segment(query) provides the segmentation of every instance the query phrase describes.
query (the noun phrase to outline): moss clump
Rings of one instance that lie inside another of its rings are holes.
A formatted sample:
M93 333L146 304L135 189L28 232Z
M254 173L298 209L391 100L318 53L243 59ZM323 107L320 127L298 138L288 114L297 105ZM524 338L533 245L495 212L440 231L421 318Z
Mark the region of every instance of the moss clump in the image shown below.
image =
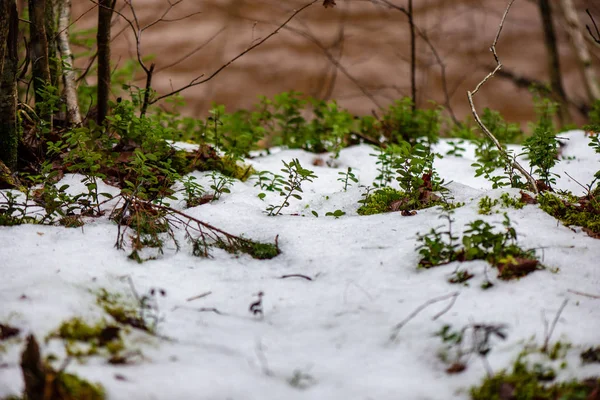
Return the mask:
M105 289L101 289L97 297L97 304L104 309L107 313L113 317L116 322L149 332L150 330L145 321L140 316L139 310L136 306L124 304L122 297L120 295L111 293Z
M537 197L541 208L547 213L558 219L567 226L574 225L583 227L591 236L600 236L600 200L593 195L580 198L569 196L563 199L551 193L544 193Z
M263 259L271 259L279 255L281 252L276 243L275 244L258 242L243 238L238 240L233 240L228 242L221 240L216 242L215 246L233 254L242 253L248 254L253 258L262 260Z
M600 389L600 379L596 378L579 381L574 380L565 382L550 384L544 383L555 379L555 373L550 369L537 364L531 369L520 358L515 362L512 373L502 371L491 377L487 377L479 387L474 387L470 389L471 400L501 400L505 399L536 400L577 399L588 399L592 393L597 393Z
M403 201L409 202L409 199L405 196L403 192L397 190L389 187L384 187L377 190L373 193L367 196L362 205L358 208L357 213L360 215L373 215L392 211L391 207L394 203Z
M93 384L75 375L61 372L49 378L53 380L54 392L50 399L71 400L104 400L106 397L102 386L95 384Z
M70 356L81 357L96 355L101 349L105 349L109 354L113 355L123 350L125 346L120 335L121 328L115 325L107 324L106 321L101 321L92 326L79 318L73 318L62 323L56 331L50 334L48 338L59 338L66 341L66 351Z

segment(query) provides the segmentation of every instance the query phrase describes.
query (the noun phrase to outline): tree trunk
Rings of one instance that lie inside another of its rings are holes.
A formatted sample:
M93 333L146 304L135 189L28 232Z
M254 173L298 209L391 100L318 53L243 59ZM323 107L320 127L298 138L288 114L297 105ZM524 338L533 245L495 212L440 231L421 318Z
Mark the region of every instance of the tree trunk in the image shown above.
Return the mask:
M552 19L552 8L549 0L538 0L538 4L542 20L543 25L545 45L547 50L551 87L555 100L558 104L558 115L561 128L567 124L570 123L571 119L568 107L568 100L562 83L559 57L555 32Z
M98 25L97 37L98 59L98 75L97 110L97 121L98 125L102 125L108 113L108 105L111 82L110 55L110 48L111 28L110 24L112 16L114 4L114 0L99 0Z
M46 107L40 108L38 105L43 102L44 98L42 92L51 82L48 52L48 45L45 26L46 0L29 0L30 28L30 58L32 62L32 77L35 95L36 109L41 120L51 125L52 119L51 111Z
M412 0L408 0L408 16L410 28L411 58L411 85L412 111L415 111L417 106L416 83L416 42L415 29L413 9L413 4Z
M0 76L2 75L4 63L5 56L7 49L7 40L9 32L9 15L11 2L4 0L0 0Z
M3 56L0 62L2 66L0 76L0 159L9 168L14 171L17 166L17 153L19 132L18 131L16 114L17 108L17 83L18 61L17 45L18 35L18 15L15 0L2 0L2 6L0 20L0 49ZM1 36L6 29L6 35L3 39Z
M73 59L69 43L69 28L71 12L71 0L58 0L58 48L62 57L65 67L62 74L64 90L64 94L67 111L67 122L71 125L80 125L82 121L81 115L79 109L76 88L76 75L72 69Z
M29 400L43 400L46 398L45 391L46 375L41 358L41 355L38 343L33 335L29 335L26 343L26 347L21 356L21 367L23 375L25 398Z
M571 39L571 43L579 61L585 87L588 97L590 103L596 100L600 99L600 88L594 68L593 68L589 50L586 43L584 34L586 31L578 17L577 12L572 0L561 0L563 14L567 23L567 31Z
M49 68L51 86L58 87L60 68L60 63L57 57L57 42L56 40L57 30L56 5L58 0L46 0L45 9L45 27L48 50Z

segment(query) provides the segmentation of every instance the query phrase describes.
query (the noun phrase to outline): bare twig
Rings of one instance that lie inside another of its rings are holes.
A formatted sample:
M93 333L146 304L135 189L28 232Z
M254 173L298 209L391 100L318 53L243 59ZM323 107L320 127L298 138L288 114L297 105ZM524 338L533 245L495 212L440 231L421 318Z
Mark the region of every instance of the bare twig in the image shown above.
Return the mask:
M295 278L293 277L300 278L302 278L311 281L314 279L310 277L305 275L299 274L285 274L287 275L283 275L278 279Z
M444 309L442 310L432 318L432 320L436 320L442 316L452 308L455 303L457 298L460 293L458 292L456 292L452 294L452 299Z
M187 298L186 301L188 302L202 298L206 297L211 294L212 294L212 291L208 291L198 295Z
M157 97L151 100L149 104L153 104L163 99L174 95L187 89L204 83L212 79L237 60L263 43L275 35L300 13L320 0L314 0L293 11L291 16L280 25L276 29L259 41L249 47L231 59L205 78L201 79L205 74L202 74L191 80L187 85L163 95Z
M561 314L568 303L568 299L565 299L558 310L552 323L548 330L548 324L545 318L543 319L544 325L545 336L544 343L541 349L542 352L547 352L549 343L557 323Z
M600 31L596 23L594 18L591 14L589 10L590 9L586 9L586 12L590 18L593 24L595 31L595 36L591 29L589 25L586 24L587 31L588 31L590 35L597 44L600 44Z
M568 292L578 295L587 297L595 299L600 299L600 295L596 295L582 292L570 289L568 289Z
M450 308L454 303L456 299L460 292L454 292L452 293L434 298L427 301L418 307L402 321L393 327L392 332L390 336L390 341L395 341L397 338L400 330L411 320L415 317L422 311L426 308L433 304L452 298ZM440 313L436 314L433 318L433 320L437 319L442 314L448 311L449 307L447 307Z
M515 0L510 0L500 22L496 36L490 49L497 64L494 70L484 77L482 81L479 82L473 91L467 91L467 94L472 113L477 123L485 134L496 146L503 157L507 162L511 162L513 167L519 171L528 181L531 187L531 189L535 194L539 193L536 182L530 174L518 163L516 159L511 159L497 139L481 120L477 112L473 101L473 97L488 80L493 77L496 72L502 68L502 65L496 53L496 45L500 36L506 17L511 7Z

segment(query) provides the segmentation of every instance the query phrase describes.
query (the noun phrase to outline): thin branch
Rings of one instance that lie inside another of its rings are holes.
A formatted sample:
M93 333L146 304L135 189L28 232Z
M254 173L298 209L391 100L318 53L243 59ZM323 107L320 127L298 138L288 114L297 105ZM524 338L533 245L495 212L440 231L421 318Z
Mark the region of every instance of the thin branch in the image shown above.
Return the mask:
M549 342L556 326L560 316L566 306L568 302L568 299L565 299L558 310L552 323L549 330L548 329L547 322L544 318L545 330L545 338L544 343L541 350L545 353L548 349Z
M403 320L394 327L390 336L390 341L395 341L397 338L400 330L411 320L415 317L422 311L426 308L433 304L452 298L450 308L454 303L456 299L460 292L454 292L449 294L431 299L427 301L418 307L410 314ZM442 314L448 311L449 307L446 307L442 312L437 314L433 318L433 320L437 319Z
M480 118L475 108L473 97L486 82L495 75L495 73L503 67L496 53L496 45L498 41L506 18L511 7L515 0L510 0L510 1L501 19L496 36L490 49L497 64L494 70L491 72L480 81L473 91L467 91L467 94L472 113L477 123L485 134L497 147L505 160L509 163L510 157L491 131L487 128ZM530 174L519 164L515 157L512 161L512 166L520 172L528 181L531 187L531 189L536 195L539 193L536 182Z
M570 289L568 289L568 292L578 295L595 299L600 299L600 295L596 295L582 292Z
M182 57L176 60L171 63L161 67L155 70L155 73L165 70L174 66L182 62L197 52L201 50L210 43L227 28L223 27L204 42Z
M589 25L586 24L586 27L590 35L597 44L600 44L600 31L596 23L594 18L591 14L589 10L590 9L586 9L586 12L590 18L594 26L596 35L593 33Z
M198 295L187 298L186 301L188 302L202 298L206 297L211 294L212 294L212 291L208 291Z
M287 275L283 275L278 279L294 278L294 277L298 278L302 278L308 280L308 281L312 281L314 279L310 277L302 274L285 274Z
M285 29L304 37L313 43L322 50L324 54L332 64L337 67L362 93L366 97L376 106L380 109L384 108L369 91L339 62L327 47L322 44L319 40L312 35L308 33L292 27L285 27Z
M163 99L181 92L191 87L199 85L209 81L234 62L249 52L262 44L276 34L290 22L297 15L320 0L313 0L293 12L291 16L272 32L264 38L252 45L224 64L206 78L199 81L203 74L191 80L187 85L163 95L157 97L150 101L151 105Z

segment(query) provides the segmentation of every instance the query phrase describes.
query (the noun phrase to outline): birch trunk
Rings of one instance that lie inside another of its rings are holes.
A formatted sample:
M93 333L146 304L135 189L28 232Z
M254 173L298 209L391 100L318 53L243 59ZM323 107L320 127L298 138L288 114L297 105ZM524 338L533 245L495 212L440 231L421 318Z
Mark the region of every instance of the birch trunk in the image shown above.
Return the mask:
M572 0L561 0L560 4L562 8L563 14L567 23L567 31L570 37L573 48L579 61L581 70L586 91L590 102L600 99L600 88L598 84L597 76L592 64L591 56L584 37L585 28L581 24Z
M64 63L62 76L67 112L67 122L72 125L80 125L82 121L78 103L76 84L76 73L72 70L73 62L73 58L69 42L69 27L71 12L71 0L59 0L58 8L59 12L58 27L58 48Z

